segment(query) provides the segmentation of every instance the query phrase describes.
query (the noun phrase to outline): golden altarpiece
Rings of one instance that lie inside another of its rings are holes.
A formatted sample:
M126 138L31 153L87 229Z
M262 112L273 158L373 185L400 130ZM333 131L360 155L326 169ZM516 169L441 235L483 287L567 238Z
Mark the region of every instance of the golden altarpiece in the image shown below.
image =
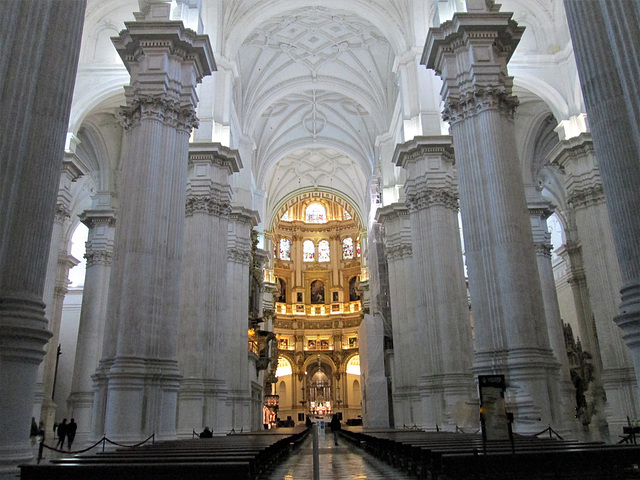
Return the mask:
M278 418L304 421L308 415L316 417L337 413L346 421L357 423L362 414L358 330L362 317L362 293L360 282L366 280L366 267L363 263L362 245L365 233L352 207L338 197L312 192L302 198L298 198L281 207L271 235L272 267L266 269L266 281L275 286L273 297L273 326L278 354L277 367L272 378L272 394L278 396Z

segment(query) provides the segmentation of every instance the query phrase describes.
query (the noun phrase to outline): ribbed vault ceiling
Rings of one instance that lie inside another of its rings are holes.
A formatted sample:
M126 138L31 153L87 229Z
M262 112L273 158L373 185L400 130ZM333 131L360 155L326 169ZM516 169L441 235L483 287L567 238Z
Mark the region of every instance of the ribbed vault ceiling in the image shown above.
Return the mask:
M254 169L253 173L259 188L266 190L269 204L273 206L279 199L300 188L327 187L345 191L346 196L363 202L368 178L373 170L375 138L388 130L397 93L392 67L394 59L392 48L379 30L366 20L348 12L316 6L297 9L266 19L247 36L237 55L238 75L235 92L235 101L244 133L252 138L256 146Z

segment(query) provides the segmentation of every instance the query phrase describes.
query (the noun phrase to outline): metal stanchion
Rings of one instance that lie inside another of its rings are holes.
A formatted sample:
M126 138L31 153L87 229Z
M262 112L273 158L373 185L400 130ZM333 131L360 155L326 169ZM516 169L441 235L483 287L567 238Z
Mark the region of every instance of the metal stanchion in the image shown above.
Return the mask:
M315 421L312 427L313 443L313 480L319 480L320 476L319 475L319 450L318 446L319 436L318 429L319 431L319 425Z

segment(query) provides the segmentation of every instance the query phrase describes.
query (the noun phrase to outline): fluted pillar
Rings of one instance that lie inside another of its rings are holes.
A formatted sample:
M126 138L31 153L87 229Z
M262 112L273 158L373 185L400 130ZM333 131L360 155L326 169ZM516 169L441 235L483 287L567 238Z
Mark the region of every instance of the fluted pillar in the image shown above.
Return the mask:
M393 409L395 426L399 428L405 425L423 425L423 410L418 384L421 376L425 373L428 363L425 330L417 326L415 307L415 290L413 280L413 254L409 211L405 204L396 203L377 209L376 220L384 229L384 250L388 267L390 303L394 352L393 359Z
M571 383L569 363L564 338L564 328L561 317L551 259L551 235L548 230L547 219L553 212L553 206L547 201L540 197L528 201L532 227L533 238L536 255L547 328L551 348L557 361L560 365L558 392L561 405L559 421L553 428L564 435L578 433L577 424L574 420L576 415L575 409L576 405L575 389Z
M426 369L420 380L423 403L425 428L442 427L454 431L456 426L465 427L477 426L477 415L468 402L474 397L475 385L471 370L473 355L470 321L458 220L458 190L451 136L424 137L419 136L397 147L394 156L394 163L406 171L405 195L410 214L411 236L413 252L413 276L417 328L424 331L430 348L422 350L427 357L424 362Z
M619 315L614 319L623 332L623 337L630 350L635 370L636 384L640 386L640 241L640 222L637 217L640 206L640 101L638 94L640 87L640 51L636 48L628 48L630 44L637 48L637 40L640 36L640 7L637 2L622 0L591 1L565 0L565 7L595 149L598 159L621 277ZM635 395L637 404L639 394L636 390Z
M3 3L0 18L0 43L3 53L0 57L0 101L3 113L0 120L0 273L0 477L17 474L16 465L29 460L33 453L25 428L31 420L38 367L44 356L43 347L51 336L47 328L43 299L47 263L66 132L77 66L86 1L80 0L26 0Z
M220 333L217 337L216 363L228 387L228 399L230 416L226 427L228 432L232 427L237 431L250 429L251 424L250 411L251 396L250 385L250 373L255 379L255 372L250 372L248 355L249 301L249 272L252 245L251 230L259 224L258 213L235 205L230 211L228 227L227 276L226 281L227 311L220 325Z
M44 295L44 300L46 304L46 313L49 319L49 329L53 335L47 347L47 352L42 367L42 389L43 393L40 416L44 423L46 431L52 431L56 418L56 405L53 398L56 372L56 366L58 362L57 348L59 344L59 340L62 315L62 305L68 289L68 273L73 264L67 264L71 257L66 250L66 236L71 224L71 203L72 199L71 186L82 174L79 168L65 155L61 173L49 255Z
M94 409L98 418L104 416L103 421L93 425L97 434L103 432L114 441L138 441L154 433L157 439L175 439L177 396L180 378L176 358L182 248L183 244L189 134L198 121L195 116L197 83L215 67L208 37L184 28L182 22L168 21L170 3L150 3L146 12L136 14L137 22L125 22L127 28L112 40L131 75L131 84L124 89L127 105L122 112L126 123L126 157L123 161L122 185L119 193L120 205L114 243L114 253L110 282L102 360L95 376L97 393Z
M517 158L513 119L517 100L512 94L513 79L507 75L507 64L524 31L511 19L512 13L501 13L493 2L476 1L472 12L455 14L451 20L429 31L421 63L432 69L443 79L442 97L446 106L442 117L451 124L460 189L460 202L472 308L474 319L475 345L474 374L504 374L507 382L506 407L515 414L515 432L534 432L558 421L553 391L559 369L550 348L528 212L522 176Z
M87 261L83 293L71 390L67 403L70 417L74 418L77 424L76 441L79 445L101 438L103 432L95 432L90 439L94 396L92 376L96 369L102 354L102 340L106 321L107 299L113 251L113 245L116 216L115 211L111 205L111 195L107 193L98 193L94 199L92 208L84 211L80 216L81 221L89 228L85 257Z
M182 378L178 395L178 437L191 438L193 429L199 431L205 426L209 426L214 433L225 433L223 420L227 417L224 372L216 362L217 358L215 340L225 313L227 290L227 241L231 194L229 176L242 166L238 152L216 143L205 144L190 144L183 256L180 310L180 323L178 331L178 361Z
M599 172L599 165L589 133L584 133L577 137L561 141L549 154L547 158L561 166L564 172L564 181L567 194L567 202L573 207L575 223L583 254L584 270L589 293L602 364L601 381L606 393L605 413L612 434L620 430L627 422L627 417L636 418L638 411L636 392L636 380L630 353L622 337L622 333L612 320L616 317L621 281L620 269L616 260L612 231Z

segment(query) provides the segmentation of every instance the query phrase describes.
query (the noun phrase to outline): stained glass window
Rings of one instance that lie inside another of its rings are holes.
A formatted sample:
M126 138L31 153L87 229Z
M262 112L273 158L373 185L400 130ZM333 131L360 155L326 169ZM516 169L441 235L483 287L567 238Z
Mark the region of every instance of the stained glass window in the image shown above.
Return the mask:
M325 240L321 240L318 244L318 261L321 262L329 262L330 260L330 246L329 241Z
M307 207L306 212L306 223L325 223L327 220L326 215L326 211L325 207L321 204L317 203L312 203Z
M361 257L361 251L360 242L358 241L356 245L356 253L358 258Z
M286 238L281 238L279 244L279 259L289 261L290 259L290 249L291 247L290 240Z
M351 237L348 237L343 240L342 244L343 252L343 259L353 259L354 255L354 251L353 240Z
M306 262L311 262L315 260L315 246L312 240L305 240L303 243L303 261Z

